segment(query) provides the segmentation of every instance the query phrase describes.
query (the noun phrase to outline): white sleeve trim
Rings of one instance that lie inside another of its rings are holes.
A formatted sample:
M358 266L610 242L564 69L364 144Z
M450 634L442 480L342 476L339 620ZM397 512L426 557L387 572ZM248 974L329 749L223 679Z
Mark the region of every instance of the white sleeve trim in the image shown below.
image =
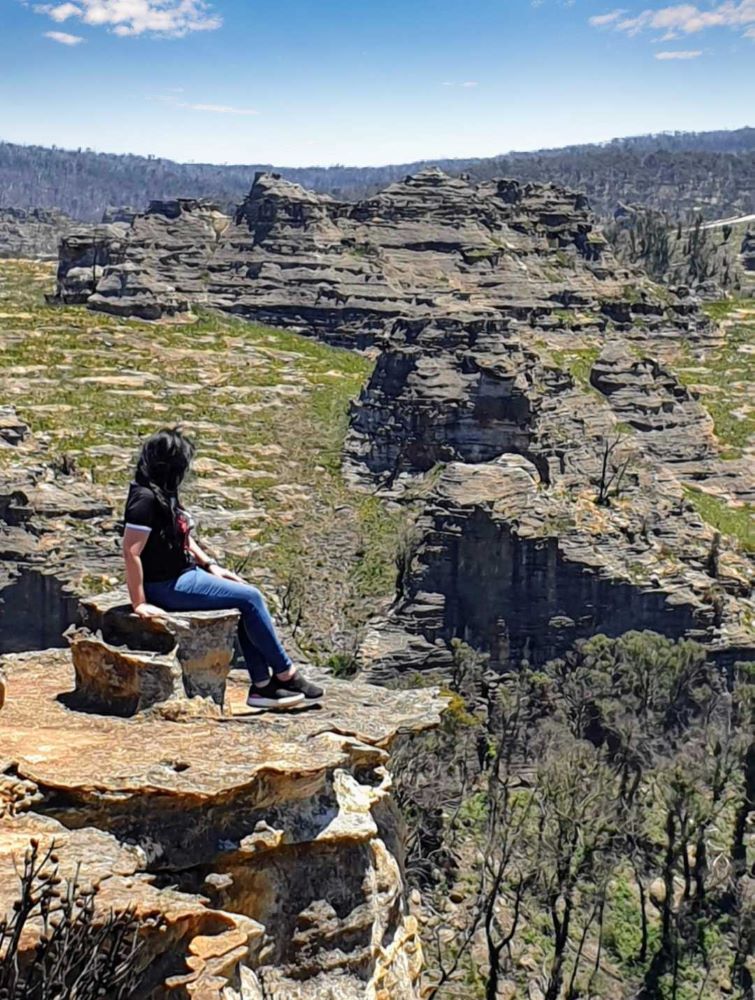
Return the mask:
M124 528L131 528L131 529L148 533L152 531L152 529L150 526L140 525L130 523L126 523Z

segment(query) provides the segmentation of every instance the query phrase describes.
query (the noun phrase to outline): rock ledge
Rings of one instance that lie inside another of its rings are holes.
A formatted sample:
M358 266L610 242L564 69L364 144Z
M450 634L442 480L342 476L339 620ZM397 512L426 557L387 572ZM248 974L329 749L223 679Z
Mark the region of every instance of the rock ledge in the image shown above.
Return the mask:
M82 863L82 880L100 884L98 900L103 913L132 904L144 922L144 971L157 969L169 951L183 958L184 971L165 980L161 996L250 1000L266 997L306 998L329 995L415 1000L421 960L417 929L403 898L401 825L389 791L388 752L397 735L436 725L444 702L431 690L396 692L328 678L324 704L286 715L253 714L245 707L246 678L232 679L227 689L231 718L184 717L175 722L154 711L128 719L74 711L64 704L74 685L70 655L62 650L5 657L7 692L0 735L0 910L8 909L17 888L14 869L31 837L56 842L64 873ZM150 919L161 914L168 926L161 936L151 931Z

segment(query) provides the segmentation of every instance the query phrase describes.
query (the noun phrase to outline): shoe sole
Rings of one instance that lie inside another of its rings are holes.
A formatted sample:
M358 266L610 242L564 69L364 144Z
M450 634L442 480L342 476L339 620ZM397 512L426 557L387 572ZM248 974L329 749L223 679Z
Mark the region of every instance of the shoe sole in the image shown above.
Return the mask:
M305 700L304 695L298 694L281 698L268 698L264 697L248 698L246 702L247 706L253 708L257 707L262 708L283 709L300 704Z

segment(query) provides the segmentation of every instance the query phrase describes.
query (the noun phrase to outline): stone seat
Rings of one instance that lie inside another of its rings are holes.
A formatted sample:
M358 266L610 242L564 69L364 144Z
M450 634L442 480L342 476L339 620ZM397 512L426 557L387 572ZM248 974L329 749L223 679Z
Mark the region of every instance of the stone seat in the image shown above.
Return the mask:
M66 633L71 649L76 681L72 707L127 717L162 702L198 697L209 698L222 708L227 678L232 662L239 615L237 610L180 612L168 615L163 619L143 619L133 613L126 590L117 590L82 599L79 605L79 625L71 627Z

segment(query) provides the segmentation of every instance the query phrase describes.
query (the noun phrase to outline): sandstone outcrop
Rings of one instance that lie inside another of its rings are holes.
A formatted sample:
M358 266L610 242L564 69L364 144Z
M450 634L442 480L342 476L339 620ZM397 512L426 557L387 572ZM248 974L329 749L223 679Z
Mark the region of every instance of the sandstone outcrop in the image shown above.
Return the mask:
M749 458L722 460L720 447L714 434L714 421L696 394L684 385L672 371L650 356L639 354L636 346L632 351L620 339L608 342L591 368L589 379L591 385L605 397L621 425L630 428L640 436L643 448L650 458L670 466L681 480L688 483L704 483L707 489L742 503L755 502L755 478Z
M454 637L490 654L492 667L501 669L524 658L539 664L565 651L575 639L602 631L615 636L638 624L672 636L694 636L734 658L753 655L751 562L735 543L718 538L687 501L682 484L687 479L720 486L727 464L731 494L752 498L751 471L745 463L723 463L718 456L711 419L696 400L660 363L616 336L607 338L601 354L575 375L553 362L553 338L511 320L469 316L398 322L379 354L373 376L353 409L346 457L354 483L377 484L385 495L410 499L423 476L432 483L404 561L395 604L389 619L375 622L362 647L362 662L370 678L382 681L399 671L450 667Z
M58 211L46 209L36 209L28 210L9 208L0 208L0 258L27 258L47 260L53 260L57 258L59 241L77 225L72 219Z
M126 228L124 224L105 224L96 226L80 225L73 229L65 239L61 241L58 262L58 275L65 274L66 278L65 289L58 285L58 300L63 304L82 304L86 302L103 276L104 267L112 255L117 255L122 244Z
M743 267L747 272L755 272L755 231L749 230L743 238L741 246L741 259Z
M0 440L3 446L8 446L15 447L24 441L29 434L29 428L19 417L14 407L8 406L0 406Z
M77 304L86 302L92 307L118 315L155 319L186 311L190 302L201 305L207 300L206 285L209 263L221 234L230 220L208 203L186 199L169 202L152 202L146 214L134 216L130 224L114 223L77 231L61 245L58 274L58 297L61 302Z
M662 290L616 262L594 224L583 196L559 188L502 181L474 184L427 170L355 205L316 195L271 175L260 175L233 218L202 201L158 202L132 220L70 235L61 248L57 298L126 317L179 318L204 305L374 352L376 368L352 410L344 467L349 483L417 513L400 561L395 604L371 622L358 655L365 677L382 683L406 672L450 669L457 638L486 653L497 671L558 656L582 636L639 627L705 641L724 662L753 656L752 559L741 544L708 526L688 499L690 483L739 506L754 496L746 461L723 461L713 422L697 396L673 372L680 346L699 363L723 338L686 289ZM255 715L245 708L246 678L227 683L224 714L183 685L196 654L181 656L182 635L170 629L129 637L130 615L110 613L99 598L88 605L84 633L73 633L73 651L9 658L0 737L0 800L15 851L29 831L62 840L67 859L79 854L100 885L100 905L118 907L127 896L145 918L145 975L171 995L233 1000L342 998L416 1000L421 951L402 885L402 831L391 796L388 753L397 734L435 724L439 707L428 688L398 692L327 679L327 700L288 717ZM24 459L0 489L0 526L18 611L41 606L34 587L75 583L72 563L98 576L119 573L117 519L100 489L68 468L54 470L41 444L10 410L0 420L0 444ZM164 947L151 932L151 920L162 914L169 922ZM7 901L10 860L0 855L0 886Z
M559 326L559 314L568 309L588 311L599 330L609 322L630 330L634 316L661 335L678 336L682 330L693 342L710 335L709 323L688 301L671 294L662 301L647 282L636 296L637 275L618 266L593 222L585 196L550 185L523 185L507 180L474 184L429 168L360 203L344 203L311 192L271 174L258 174L248 197L231 220L208 203L184 200L152 204L125 232L104 237L97 257L102 267L86 296L80 271L90 268L92 240L88 249L76 234L62 244L58 280L59 301L86 301L91 308L147 318L177 314L195 305L209 305L265 323L298 329L347 346L366 347L398 319L476 310Z
M613 634L627 626L627 606L646 628L694 637L743 654L752 647L751 560L741 546L708 527L688 500L688 489L703 489L717 502L741 507L755 498L751 461L725 454L703 402L673 372L680 352L699 365L724 339L687 288L662 289L615 260L582 195L558 187L501 180L477 184L424 170L359 203L343 203L266 174L257 176L247 199L230 220L205 203L182 201L153 205L104 250L103 272L86 304L126 315L163 316L206 304L266 323L291 327L347 346L377 348L374 375L353 408L345 466L352 484L416 506L415 494L427 495L391 617L371 631L362 656L370 675L381 679L424 658L429 644L446 663L450 639L465 636L502 666L519 656L552 656L578 636L599 628ZM476 484L494 481L506 497L517 456L538 479L529 527ZM534 575L533 591L523 585L535 553L546 553L550 571ZM64 245L58 285L63 298L68 286ZM517 590L528 591L527 610L517 605ZM465 579L471 598L461 601L459 579ZM465 576L468 546L476 570ZM569 595L580 595L586 606L580 613ZM131 279L144 283L132 296Z
M371 681L386 682L397 675L429 670L447 674L453 665L453 639L460 639L488 655L491 668L500 671L525 660L538 665L565 653L576 640L598 633L619 635L639 625L675 637L691 637L711 644L724 660L749 659L755 652L750 626L749 563L724 543L717 586L705 570L715 536L685 503L682 492L666 493L671 484L657 480L649 490L634 489L616 512L597 507L587 491L571 500L564 490L548 488L531 462L519 455L504 455L484 465L453 462L444 467L416 523L414 537L403 568L399 591L389 617L374 619L360 648L364 673Z
M142 858L138 849L120 844L116 838L91 827L72 831L56 821L33 812L0 818L0 907L4 908L18 891L17 871L32 838L44 852L53 846L64 885L76 884L86 889L97 886L95 923L106 921L111 913L133 912L138 931L141 981L160 989L160 996L174 998L191 997L197 1000L258 1000L252 989L255 975L248 967L258 953L264 928L244 915L209 910L203 897L155 887L151 877L140 872ZM21 944L21 960L26 959L42 928L36 925Z
M0 653L63 644L62 633L75 619L77 603L76 593L84 576L114 585L121 572L119 523L104 491L74 469L51 460L44 443L37 439L11 406L0 410L0 448L13 449L14 462L6 472L0 473Z
M7 656L8 692L0 730L0 911L10 906L18 887L15 868L33 836L44 846L54 840L63 876L70 879L80 862L79 882L100 886L95 902L102 915L132 907L140 923L145 994L206 1000L303 1000L323 996L415 1000L422 956L415 921L407 911L402 876L402 830L390 792L389 749L397 734L436 725L441 703L430 689L406 694L328 679L328 699L320 706L284 717L253 713L245 707L246 682L233 680L229 686L230 714L222 718L187 716L176 722L152 712L126 719L70 709L74 673L66 651ZM33 936L23 947L34 948Z

